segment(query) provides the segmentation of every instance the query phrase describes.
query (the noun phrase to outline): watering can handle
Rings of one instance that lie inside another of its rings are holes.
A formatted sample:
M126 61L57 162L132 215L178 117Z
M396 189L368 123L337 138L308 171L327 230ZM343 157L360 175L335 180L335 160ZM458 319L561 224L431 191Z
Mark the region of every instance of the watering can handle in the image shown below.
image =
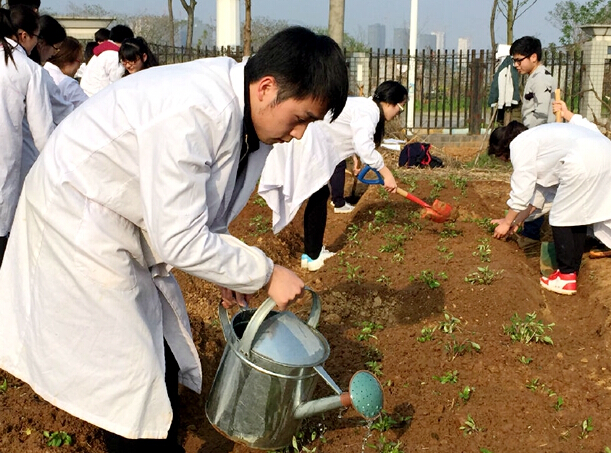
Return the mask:
M368 165L365 165L362 170L358 173L357 178L360 182L371 185L376 184L384 184L384 180L380 173L376 170ZM371 171L373 171L377 177L376 179L366 179L365 176Z
M267 298L256 311L248 323L240 342L240 352L249 358L251 349L254 338L259 329L261 324L276 305L276 303L272 298ZM306 286L305 289L311 293L312 297L312 305L310 315L306 324L315 330L321 314L321 305L319 296L311 288Z

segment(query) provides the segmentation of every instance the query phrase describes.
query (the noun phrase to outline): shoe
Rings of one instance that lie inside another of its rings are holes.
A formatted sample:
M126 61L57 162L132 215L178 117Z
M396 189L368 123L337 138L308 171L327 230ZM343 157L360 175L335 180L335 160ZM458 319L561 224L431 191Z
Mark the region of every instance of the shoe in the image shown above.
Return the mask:
M334 212L337 213L349 213L353 211L355 207L352 205L346 202L343 207L334 207Z
M570 273L564 274L557 270L548 277L540 277L540 283L542 287L548 290L559 294L570 295L576 294L577 289L577 285L576 281L577 277L577 273Z
M323 246L319 255L317 259L310 258L307 254L302 254L301 259L301 268L306 269L310 271L316 271L320 269L324 265L324 261L329 258L335 255L335 253L329 251Z

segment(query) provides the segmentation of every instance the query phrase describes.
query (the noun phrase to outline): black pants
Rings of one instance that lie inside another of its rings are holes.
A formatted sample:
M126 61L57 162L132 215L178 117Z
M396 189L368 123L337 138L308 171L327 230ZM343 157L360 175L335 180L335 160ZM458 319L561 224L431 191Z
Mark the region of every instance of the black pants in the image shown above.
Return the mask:
M342 160L335 168L330 180L331 190L331 199L335 207L343 207L346 202L344 198L345 172L347 165L345 160Z
M581 261L585 248L587 233L587 225L563 227L551 227L553 236L557 263L561 273L569 273L578 272L580 267Z
M519 234L528 238L536 240L540 240L541 230L544 220L544 215L534 220L523 223L523 231Z
M108 453L184 453L185 450L178 444L178 414L179 408L178 385L178 374L179 368L174 356L166 342L164 340L166 365L165 380L168 393L173 413L173 419L166 439L128 439L106 431L104 431L104 438Z
M8 236L4 236L0 237L0 267L2 264L3 258L6 248L9 236L7 235Z
M313 259L317 259L322 248L327 218L327 203L329 196L329 186L325 185L309 197L304 213L304 253Z

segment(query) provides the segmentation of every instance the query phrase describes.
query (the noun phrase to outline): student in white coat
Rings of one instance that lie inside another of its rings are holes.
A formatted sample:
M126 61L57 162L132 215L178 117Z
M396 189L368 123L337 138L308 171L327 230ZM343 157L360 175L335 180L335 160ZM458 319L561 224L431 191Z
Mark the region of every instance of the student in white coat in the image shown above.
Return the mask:
M76 108L89 98L84 92L77 81L74 77L83 59L83 48L81 43L76 39L72 37L67 37L61 44L58 52L50 58L44 65L44 69L48 71L64 99L69 102Z
M5 9L0 9L0 103L7 108L0 109L0 135L2 142L0 149L0 266L2 261L22 185L20 178L20 169L23 145L23 120L27 117L33 139L37 146L43 147L54 128L51 115L51 108L46 87L42 80L42 68L27 57L26 52L31 52L37 42L38 24L38 14L28 7L19 5L12 8L10 12ZM21 46L17 41L23 42Z
M508 214L504 218L493 221L498 224L493 236L500 239L517 230L524 220L538 216L548 210L559 268L548 277L541 277L540 282L545 289L561 294L574 295L577 290L577 278L585 245L588 224L592 225L595 236L607 246L611 248L611 198L608 193L611 182L611 141L602 134L596 126L581 116L569 112L564 102L554 102L554 111L560 111L567 123L549 123L530 129L515 121L504 127L496 129L491 135L488 153L506 160L510 159L513 166Z
M272 144L301 137L310 122L322 119L329 110L336 118L344 107L348 89L348 73L341 48L330 38L300 27L290 27L275 35L245 64L223 57L153 68L120 80L87 101L57 127L26 180L0 276L0 339L0 367L28 383L43 399L107 431L109 451L183 451L176 443L177 380L194 391L201 391L202 368L191 334L185 303L170 270L174 267L219 285L224 306L245 303L249 295L263 287L281 310L303 293L304 283L294 272L275 264L261 251L228 234L228 225L246 204L255 187Z

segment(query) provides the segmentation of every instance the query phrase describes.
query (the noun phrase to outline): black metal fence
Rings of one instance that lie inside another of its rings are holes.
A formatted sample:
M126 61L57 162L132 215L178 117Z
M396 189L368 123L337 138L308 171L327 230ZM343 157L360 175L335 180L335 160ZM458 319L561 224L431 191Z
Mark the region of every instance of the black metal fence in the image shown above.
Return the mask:
M420 50L413 55L401 51L387 50L383 52L370 50L369 52L345 52L350 72L352 94L369 96L383 80L395 80L408 86L409 65L415 64L414 103L412 120L405 118L406 126L429 133L435 131L478 134L487 128L493 117L494 109L487 100L497 63L494 54L488 50L472 50L465 52ZM554 75L562 92L562 97L572 111L579 112L579 95L582 91L584 75L583 54L579 52L544 51L542 62ZM175 47L153 44L151 48L159 58L160 64L169 64L189 61L194 59L224 55L242 60L242 48L195 48ZM522 89L525 78L521 82Z

